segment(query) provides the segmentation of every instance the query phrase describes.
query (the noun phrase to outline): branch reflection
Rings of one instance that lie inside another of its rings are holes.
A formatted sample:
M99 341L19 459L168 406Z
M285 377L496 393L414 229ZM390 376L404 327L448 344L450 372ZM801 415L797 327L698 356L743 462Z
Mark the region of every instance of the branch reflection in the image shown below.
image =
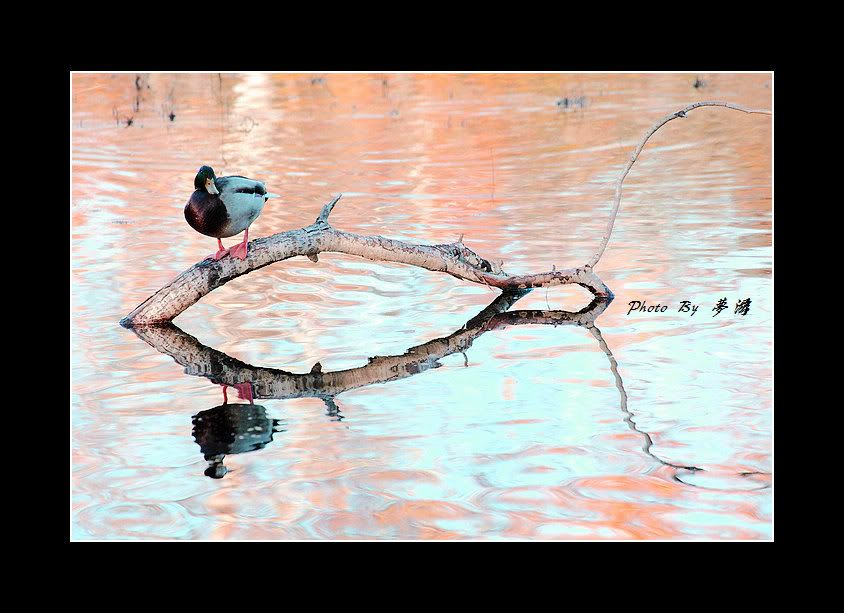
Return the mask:
M344 419L336 402L336 396L352 389L406 378L440 366L439 360L455 353L465 354L475 340L486 332L517 325L576 325L588 329L608 358L618 391L625 424L643 438L643 451L658 463L680 470L697 471L701 468L668 463L652 453L653 437L637 426L628 407L627 397L615 358L594 322L607 308L612 299L596 298L585 308L576 312L557 310L508 310L531 289L503 293L461 328L448 336L435 339L409 349L400 355L371 357L365 366L325 373L318 362L308 373L295 373L279 369L252 366L226 354L206 346L171 323L161 326L132 328L133 332L158 351L168 355L185 368L185 374L204 377L223 387L224 404L194 415L194 437L210 464L205 475L220 479L226 472L221 459L227 454L242 453L262 448L270 442L280 423L267 417L264 407L252 404L253 399L289 399L309 397L321 398L326 406L326 414L334 420ZM227 404L226 387L235 387L240 398L248 399L251 404Z

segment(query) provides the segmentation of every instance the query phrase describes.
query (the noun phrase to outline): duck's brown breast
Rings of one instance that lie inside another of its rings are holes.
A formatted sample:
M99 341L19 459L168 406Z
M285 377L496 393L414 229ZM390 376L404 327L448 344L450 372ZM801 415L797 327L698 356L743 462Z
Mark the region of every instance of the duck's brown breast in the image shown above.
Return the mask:
M209 194L203 190L196 190L191 196L184 210L185 219L192 228L203 235L218 238L223 238L232 235L227 233L229 218L225 205L218 196Z

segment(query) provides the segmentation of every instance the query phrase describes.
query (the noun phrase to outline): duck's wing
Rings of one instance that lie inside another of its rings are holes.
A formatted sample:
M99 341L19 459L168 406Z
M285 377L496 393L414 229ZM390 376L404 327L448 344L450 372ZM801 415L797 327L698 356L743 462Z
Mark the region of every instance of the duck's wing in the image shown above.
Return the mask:
M217 178L215 184L218 190L223 194L232 194L239 193L255 195L266 195L267 193L265 186L262 182L251 179L241 176L229 176Z

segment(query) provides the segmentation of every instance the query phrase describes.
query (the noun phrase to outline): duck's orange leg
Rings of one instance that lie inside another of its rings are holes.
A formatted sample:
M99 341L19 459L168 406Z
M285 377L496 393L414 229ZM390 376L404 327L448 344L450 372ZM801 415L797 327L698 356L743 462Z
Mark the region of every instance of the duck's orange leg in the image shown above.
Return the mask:
M238 398L248 400L250 404L254 404L254 399L253 390L251 382L243 382L245 383L236 384L232 386L236 389L238 394Z
M247 228L244 235L243 241L229 249L230 256L237 258L241 260L245 260L247 255L248 247L248 228Z
M237 391L238 398L248 400L250 404L254 404L254 397L252 383L250 382L241 383L232 385ZM223 389L224 404L228 404L227 391L228 385L224 384L220 384Z
M207 257L209 257L215 260L219 260L227 254L230 253L230 249L225 249L220 239L218 237L218 244L219 248L217 252Z

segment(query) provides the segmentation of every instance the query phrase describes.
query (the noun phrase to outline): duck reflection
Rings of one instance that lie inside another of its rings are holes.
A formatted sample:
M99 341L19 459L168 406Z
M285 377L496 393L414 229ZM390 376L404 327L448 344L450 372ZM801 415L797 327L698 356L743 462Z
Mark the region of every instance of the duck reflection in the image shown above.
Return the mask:
M248 400L251 405L253 402L253 391L251 382L243 382L235 384L231 385L231 387L235 388L237 392L238 398ZM224 401L224 405L228 403L228 398L227 391L228 385L222 383L222 388Z
M261 449L271 442L275 433L283 432L282 421L268 417L265 407L253 404L225 404L200 412L192 417L193 429L192 435L208 464L203 474L212 478L220 479L229 471L223 463L225 456L249 452Z
M508 310L531 289L504 292L462 327L450 335L411 348L400 355L370 357L366 366L324 373L319 362L308 373L294 373L279 369L252 366L205 345L173 324L132 328L133 332L157 350L170 356L185 368L185 374L204 377L219 385L236 388L241 399L288 399L310 397L320 398L326 405L326 414L335 422L344 419L335 397L348 390L409 377L440 366L439 360L451 354L462 353L467 366L466 352L477 338L486 332L518 325L575 325L588 329L608 358L619 394L623 418L628 427L642 437L644 452L660 464L680 470L695 471L703 469L666 462L651 452L652 436L638 428L627 405L627 397L616 361L594 321L609 305L612 298L596 298L585 308L575 312L556 310ZM261 448L271 441L274 425L270 425L264 408L257 405L223 405L197 415L194 420L194 436L210 464L205 474L219 479L227 472L221 461L225 454L240 453ZM203 413L214 412L220 416L208 421ZM255 421L259 414L264 421L257 431ZM196 418L201 416L202 428L197 428ZM268 433L269 438L261 439L262 433ZM211 441L221 441L215 448ZM200 431L206 438L195 436ZM241 419L239 411L248 416Z

